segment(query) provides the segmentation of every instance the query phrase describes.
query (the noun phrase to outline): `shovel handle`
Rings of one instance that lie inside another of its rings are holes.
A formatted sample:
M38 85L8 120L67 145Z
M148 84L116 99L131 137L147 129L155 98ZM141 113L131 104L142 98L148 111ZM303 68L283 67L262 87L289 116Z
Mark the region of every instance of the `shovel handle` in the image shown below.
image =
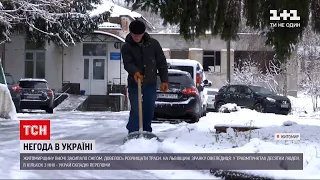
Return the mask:
M142 133L143 129L143 118L142 103L142 95L141 84L141 80L142 79L138 78L138 102L139 118L139 131L141 131Z

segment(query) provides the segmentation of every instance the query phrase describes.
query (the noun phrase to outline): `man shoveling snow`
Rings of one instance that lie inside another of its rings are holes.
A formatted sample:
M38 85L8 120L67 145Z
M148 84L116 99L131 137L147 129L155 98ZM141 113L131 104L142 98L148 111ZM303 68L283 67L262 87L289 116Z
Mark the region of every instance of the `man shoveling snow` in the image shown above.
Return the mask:
M136 20L131 22L129 26L130 32L127 36L125 44L122 46L121 51L123 57L124 67L128 74L128 90L131 109L128 123L126 127L128 129L128 133L138 132L140 128L139 125L139 110L138 105L140 101L138 92L140 87L138 81L142 82L142 88L143 100L142 104L143 114L143 130L147 132L152 132L151 122L154 114L154 110L157 92L157 72L158 70L161 81L161 91L164 92L168 90L168 70L166 58L158 41L150 37L150 36L146 31L145 33L146 27L142 21Z

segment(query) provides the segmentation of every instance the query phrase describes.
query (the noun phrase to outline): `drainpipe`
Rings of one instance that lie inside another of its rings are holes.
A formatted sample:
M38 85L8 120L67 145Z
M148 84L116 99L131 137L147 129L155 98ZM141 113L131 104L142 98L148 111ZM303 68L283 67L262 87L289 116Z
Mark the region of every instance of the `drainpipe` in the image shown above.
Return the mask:
M230 64L231 66L230 53L230 40L227 40L227 80L229 85L231 82L231 69Z
M61 58L62 62L62 69L61 67L62 71L62 78L61 76L62 80L62 86L63 88L64 76L64 46L62 46L62 58L61 56L62 60Z
M121 52L120 55L120 88L121 86L122 82L121 84L122 79L121 74L121 61L122 57L121 56Z

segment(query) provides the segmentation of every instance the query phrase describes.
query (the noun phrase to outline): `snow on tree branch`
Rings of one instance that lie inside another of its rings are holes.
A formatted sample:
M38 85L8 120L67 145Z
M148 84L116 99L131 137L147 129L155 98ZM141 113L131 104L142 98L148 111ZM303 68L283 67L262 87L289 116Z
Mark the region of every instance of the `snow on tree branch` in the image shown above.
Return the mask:
M239 61L238 65L239 66L235 68L234 73L234 82L236 83L250 85L256 85L257 79L259 75L261 73L258 68L260 66L258 66L259 64L253 61L251 60L253 59L243 59Z
M301 65L301 70L302 80L300 84L302 88L309 97L311 97L313 107L313 111L319 111L318 102L320 95L320 78L319 80L320 74L320 36L316 34L312 31L310 27L308 27L304 33L302 39L302 40L299 44L298 53L298 57L300 61Z
M249 55L249 58L241 59L237 67L236 66L234 70L233 79L234 83L238 84L253 85L264 86L274 92L278 93L282 90L281 89L278 83L277 77L279 77L281 69L277 63L276 65L275 61L271 61L270 60L266 66L266 71L265 73L260 70L261 65L257 62L255 62Z
M10 41L11 34L16 31L21 33L25 33L28 40L37 42L48 40L49 42L53 41L61 45L67 46L71 44L75 44L76 41L81 41L83 36L97 29L99 24L104 22L110 15L110 12L106 12L100 15L91 18L87 12L93 9L93 4L100 3L100 0L32 0L28 1L22 0L5 0L0 5L0 31L1 29L0 38L1 42Z

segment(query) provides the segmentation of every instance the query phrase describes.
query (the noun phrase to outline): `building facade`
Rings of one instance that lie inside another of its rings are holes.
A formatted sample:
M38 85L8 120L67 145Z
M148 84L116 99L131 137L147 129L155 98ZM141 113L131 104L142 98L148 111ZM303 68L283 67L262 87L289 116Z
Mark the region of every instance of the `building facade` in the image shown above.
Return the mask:
M120 48L123 43L126 36L129 32L129 23L135 19L143 20L147 27L147 31L151 36L159 41L167 58L176 59L193 59L198 61L203 65L207 78L212 81L213 87L219 88L225 84L227 80L227 42L216 37L208 36L207 37L197 38L193 41L186 41L178 33L152 33L155 27L140 14L114 4L107 0L105 0L98 8L91 13L92 16L111 8L113 9L109 21L99 25L99 29L86 37L84 41L73 46L65 47L59 47L53 44L48 44L44 47L33 47L25 43L23 35L12 35L12 43L7 43L0 45L0 53L4 69L8 73L12 74L16 81L24 77L44 78L47 79L51 87L56 90L63 89L65 84L73 84L76 93L84 89L88 95L105 95L109 93L111 87L115 85L126 85L127 81L127 73L124 69L120 52ZM262 65L261 69L265 68L269 60L273 59L274 53L271 48L265 45L265 39L257 34L252 34L240 33L238 41L231 41L230 61L231 81L234 68L241 65L241 60L250 58ZM298 68L293 62L288 67L287 79L289 92L293 92L293 96L297 90Z

